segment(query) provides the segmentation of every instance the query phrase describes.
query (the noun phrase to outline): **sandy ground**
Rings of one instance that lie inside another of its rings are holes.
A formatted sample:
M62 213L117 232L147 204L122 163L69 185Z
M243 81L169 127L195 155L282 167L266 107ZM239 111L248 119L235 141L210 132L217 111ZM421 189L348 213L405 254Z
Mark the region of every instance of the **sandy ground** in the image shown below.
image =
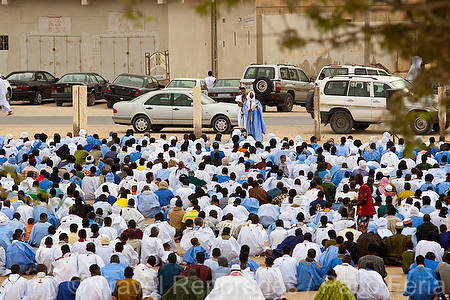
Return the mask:
M14 116L6 117L4 114L0 115L0 135L4 136L10 132L17 139L24 130L32 136L36 132L45 132L50 136L57 132L63 135L67 132L72 130L72 125L64 125L60 126L41 124L21 126L22 125L2 125L4 118L13 118L16 116L35 116L35 115L51 117L57 115L72 118L72 107L66 104L62 107L57 107L53 102L47 102L39 106L33 106L23 102L14 102L12 108L14 112ZM387 267L388 275L386 281L391 292L392 299L407 299L402 296L406 281L406 277L400 268L394 267ZM314 126L268 126L267 131L281 137L287 136L292 139L297 135L301 135L304 140L309 140L309 137L314 134ZM108 136L110 131L116 131L120 135L125 133L129 126L114 125L112 126L88 126L87 130L89 134L97 133L100 137L104 137ZM361 139L364 143L372 136L380 137L385 130L388 130L387 126L379 125L372 125L367 130L358 132L352 132L354 139ZM96 105L88 108L88 116L111 116L113 110L106 108L106 102L102 101L98 101ZM299 292L297 293L287 293L287 298L293 300L305 300L314 299L315 292ZM324 126L321 131L321 139L325 140L332 136L338 143L340 135L334 134L329 126ZM180 139L186 131L191 129L176 128L162 130L168 135L177 135ZM282 114L286 115L296 115L301 116L307 114L304 108L295 105L293 112ZM275 108L268 108L264 115L273 115L278 114ZM253 258L262 265L264 260L261 256L261 258ZM212 131L206 131L204 132L213 138L214 134ZM181 248L179 252L181 255L184 251ZM5 277L0 277L1 283ZM155 138L160 134L154 134ZM138 137L142 136L137 134Z

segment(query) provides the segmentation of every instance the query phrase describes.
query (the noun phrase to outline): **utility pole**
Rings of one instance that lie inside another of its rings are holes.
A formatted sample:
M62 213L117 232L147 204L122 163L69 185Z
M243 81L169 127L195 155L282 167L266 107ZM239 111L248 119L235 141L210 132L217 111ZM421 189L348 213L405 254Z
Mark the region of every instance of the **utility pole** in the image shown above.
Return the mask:
M370 43L371 39L370 35L367 31L370 26L370 0L365 0L365 17L364 26L365 30L364 31L364 65L368 66L369 64L370 66Z

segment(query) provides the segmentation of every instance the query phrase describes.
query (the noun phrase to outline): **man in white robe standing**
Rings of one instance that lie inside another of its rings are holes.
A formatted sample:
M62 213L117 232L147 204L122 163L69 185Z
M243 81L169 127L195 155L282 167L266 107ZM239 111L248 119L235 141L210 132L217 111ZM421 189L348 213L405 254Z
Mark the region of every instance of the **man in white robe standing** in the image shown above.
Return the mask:
M91 277L87 278L83 281L82 281L77 290L76 295L76 300L83 300L87 299L92 300L112 300L112 296L109 285L105 277L101 276L101 271L99 265L94 264L89 267L90 274L91 272Z
M37 267L37 273L36 277L31 279L27 282L26 289L26 300L52 300L56 299L58 292L58 283L54 277L47 275L47 267L43 264L39 264Z
M4 280L0 288L0 300L22 300L25 296L26 287L27 283L27 279L21 276L21 270L20 265L16 264L11 266L11 273L8 278Z
M1 73L0 75L0 105L2 109L3 112L7 112L8 117L9 116L13 114L6 96L7 96L8 91L6 82L1 78Z

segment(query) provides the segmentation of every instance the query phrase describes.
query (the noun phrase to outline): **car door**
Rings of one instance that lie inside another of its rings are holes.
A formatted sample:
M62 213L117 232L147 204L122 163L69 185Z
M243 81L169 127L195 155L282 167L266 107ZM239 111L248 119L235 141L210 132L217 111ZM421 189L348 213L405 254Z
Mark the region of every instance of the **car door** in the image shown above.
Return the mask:
M98 85L98 89L100 97L103 97L106 89L107 83L106 79L105 79L101 76L98 74L94 73L93 76L97 79Z
M173 93L173 104L172 108L173 120L173 124L184 125L193 125L193 99L189 95L182 93Z
M47 84L47 80L43 73L41 72L36 72L35 74L35 78L36 80L35 82L37 89L38 92L39 90L44 98L43 92Z
M292 85L295 95L294 102L295 104L296 100L303 98L302 97L302 92L303 88L302 87L303 83L300 81L299 76L297 70L293 68L289 68L288 71L289 71L289 75L290 81Z
M384 83L380 82L373 82L373 86L372 109L372 118L375 120L380 120L382 121L387 119L388 111L386 108L386 91L387 89L391 89L390 86Z
M51 74L46 72L42 72L43 75L46 81L43 85L43 97L46 98L50 98L51 96L51 90L53 85L56 81L56 78L52 75Z
M371 84L369 81L359 80L355 80L350 82L346 99L346 106L352 114L354 120L357 121L366 122L371 121L372 115L372 99L370 94Z
M313 89L314 87L314 83L310 81L307 75L301 70L297 70L299 74L300 80L302 85L301 86L301 97L296 99L298 102L302 102L303 104L306 100L306 97L309 91Z
M168 125L173 124L173 120L171 101L171 93L159 93L152 96L143 103L143 111L148 115L150 119L152 124L164 124Z

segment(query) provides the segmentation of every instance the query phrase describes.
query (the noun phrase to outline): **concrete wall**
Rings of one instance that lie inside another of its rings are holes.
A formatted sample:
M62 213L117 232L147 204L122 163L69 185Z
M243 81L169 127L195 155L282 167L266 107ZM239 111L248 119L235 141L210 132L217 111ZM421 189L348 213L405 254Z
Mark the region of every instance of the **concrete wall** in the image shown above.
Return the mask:
M7 5L0 6L0 34L9 36L10 51L0 51L0 72L6 74L14 70L27 69L40 69L49 71L59 77L68 72L97 72L112 81L120 72L144 73L145 52L164 51L168 49L168 34L167 5L159 5L154 1L145 1L142 5L142 9L150 20L142 20L140 27L123 17L123 6L119 1L93 0L90 5L81 5L81 1L60 1L44 0L40 1L22 0L16 0Z
M288 26L297 30L300 36L307 38L312 38L320 34L311 23L301 14L288 14L280 15L274 14L272 15L262 15L262 28L263 50L262 48L263 63L270 64L283 63L296 65L300 67L310 76L316 78L321 68L326 65L331 64L363 64L364 60L364 50L363 43L348 45L350 46L337 49L332 49L328 46L317 44L308 44L305 48L292 50L280 48L279 39L280 35ZM376 47L371 49L370 61L372 65L379 63L386 67L391 72L397 71L397 56L387 53Z

